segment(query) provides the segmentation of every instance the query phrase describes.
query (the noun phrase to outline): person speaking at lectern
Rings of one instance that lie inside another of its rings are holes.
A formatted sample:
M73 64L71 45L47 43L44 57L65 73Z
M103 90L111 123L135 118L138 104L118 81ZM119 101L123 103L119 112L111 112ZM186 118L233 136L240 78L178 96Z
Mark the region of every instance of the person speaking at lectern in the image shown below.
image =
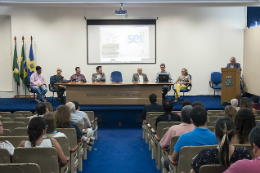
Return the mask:
M230 63L227 64L226 68L236 68L242 71L242 69L239 63L236 63L236 58L235 57L231 57L230 59Z
M142 73L142 68L139 67L137 70L138 73L134 73L132 78L132 82L139 82L137 81L142 82L149 82L149 81L146 74L144 73Z

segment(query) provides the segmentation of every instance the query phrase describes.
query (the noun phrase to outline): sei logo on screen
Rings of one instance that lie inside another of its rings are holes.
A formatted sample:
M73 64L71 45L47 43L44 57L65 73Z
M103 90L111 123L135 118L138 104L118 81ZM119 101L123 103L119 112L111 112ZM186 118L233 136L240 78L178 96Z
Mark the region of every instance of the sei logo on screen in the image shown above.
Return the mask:
M127 39L128 37L128 43L145 43L145 34L141 32L140 35L128 35Z

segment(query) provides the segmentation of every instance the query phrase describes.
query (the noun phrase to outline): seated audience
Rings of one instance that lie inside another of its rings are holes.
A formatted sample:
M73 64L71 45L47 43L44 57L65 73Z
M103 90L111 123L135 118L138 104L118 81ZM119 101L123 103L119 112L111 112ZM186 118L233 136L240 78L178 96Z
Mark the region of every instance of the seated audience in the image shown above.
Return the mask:
M84 126L84 119L83 121L82 117L78 116L75 115L75 110L76 112L75 105L73 102L68 102L67 104L66 102L66 107L67 105L70 109L71 116L71 120L75 122L76 123L81 123L82 125L83 128Z
M234 106L237 111L239 110L239 107L237 107L238 105L238 100L236 99L232 99L231 101L231 105Z
M215 126L215 133L219 144L217 148L206 148L201 151L196 157L192 164L192 168L193 168L190 173L199 173L199 170L201 166L211 164L220 164L229 166L239 160L244 159L251 159L251 156L249 152L246 147L234 147L230 142L234 135L235 127L233 120L229 117L225 116L223 116L217 119Z
M207 111L202 107L200 106L195 106L191 111L190 115L191 117L191 123L196 127L193 131L182 134L175 145L173 154L168 156L168 158L164 160L164 165L168 172L169 172L169 160L170 158L172 163L173 162L177 163L178 158L180 151L181 148L185 146L192 146L211 145L217 145L218 143L215 136L214 132L212 132L205 126L208 121Z
M78 102L76 101L71 101L74 103L76 111L74 112L76 113L71 113L71 116L78 116L84 118L88 119L87 120L87 137L92 137L94 134L94 132L91 126L91 123L88 116L85 112L81 111L80 112L80 107Z
M191 101L189 100L184 100L182 103L182 108L187 105L192 105Z
M55 128L56 128L56 122L54 113L50 112L52 113L48 113L43 116L44 119L47 125L47 129L45 135L45 137L49 138L56 137L65 137L67 136L63 133L59 132L57 132Z
M247 97L242 97L240 100L240 106L238 110L242 108L248 108L252 110L254 115L257 115L257 113L255 109L251 107L253 106L252 105L250 101Z
M232 141L232 144L249 144L248 137L248 136L250 132L256 125L255 121L255 117L252 111L252 109L246 108L241 108L238 112L235 118L235 135Z
M165 102L164 100L163 106L164 114L157 117L156 121L155 126L157 129L157 124L161 121L181 121L180 115L179 117L177 114L173 113L170 112L173 110L173 105L172 101L168 100L166 100Z
M149 94L149 99L151 104L147 105L145 105L142 113L142 117L145 121L146 117L146 113L149 112L163 112L163 108L162 105L158 104L157 101L157 95L153 93L150 96Z
M53 112L53 108L51 104L52 103L47 102L43 102L47 107L48 108L48 112Z
M8 151L10 156L13 156L14 150L15 149L13 145L8 141L6 140L2 140L4 141L0 141L0 148L5 149ZM3 133L3 125L4 125L0 120L0 137Z
M204 109L204 106L201 102L197 101L196 101L192 103L192 107L199 106L203 107Z
M252 108L254 108L256 110L260 110L259 99L259 97L257 96L253 96L252 99Z
M228 105L228 107L227 105L225 109L224 112L225 110L225 115L229 117L233 120L235 120L235 115L236 117L237 112L236 108L230 105Z
M183 134L184 133L188 132L193 131L195 127L193 126L195 125L191 124L190 117L190 113L192 109L192 107L191 105L187 105L183 107L181 113L181 118L183 123L182 123L179 125L175 125L169 128L169 129L163 137L160 142L160 146L164 148L167 147L169 147L171 143L171 138L175 136L179 136Z
M71 120L71 116L69 107L65 105L60 105L55 112L56 124L56 128L74 128L76 129L77 137L78 140L82 140L88 144L89 145L91 145L90 142L95 139L91 137L89 137L91 138L83 136L83 134L82 132L74 121Z
M255 159L251 160L246 159L240 160L231 165L224 173L259 173L260 167L260 127L258 126L253 128L249 135L249 140L253 150L254 158Z
M49 112L49 111L45 103L41 102L43 103L38 103L35 109L35 111L37 114L27 118L30 118L30 120L34 117L40 116L41 117L45 116L43 115L45 114Z
M54 138L48 139L44 139L43 136L45 135L47 127L46 123L42 117L34 117L29 123L27 132L29 137L29 141L22 141L19 145L18 147L54 147L57 151L59 162L63 165L65 165L67 162L67 158L64 154L59 144Z

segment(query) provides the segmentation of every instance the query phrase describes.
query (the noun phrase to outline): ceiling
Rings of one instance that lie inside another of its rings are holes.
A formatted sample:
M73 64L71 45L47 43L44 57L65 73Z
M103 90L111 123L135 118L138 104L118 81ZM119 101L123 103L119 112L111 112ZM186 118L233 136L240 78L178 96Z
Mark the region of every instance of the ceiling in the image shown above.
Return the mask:
M126 4L123 6L129 7L138 7L167 6L172 5L177 6L175 5L196 6L260 6L260 0L0 0L0 6L4 6L6 5L11 6L24 5L29 6L27 5L40 6L63 6L96 7L94 6L102 7L100 6L109 7L119 7L119 3L124 3Z

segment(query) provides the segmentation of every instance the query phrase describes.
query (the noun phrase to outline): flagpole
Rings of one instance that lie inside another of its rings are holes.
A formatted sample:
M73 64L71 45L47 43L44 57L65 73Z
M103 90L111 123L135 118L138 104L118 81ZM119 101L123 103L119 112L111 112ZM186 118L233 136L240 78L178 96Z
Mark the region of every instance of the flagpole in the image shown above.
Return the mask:
M19 92L18 87L18 83L16 81L17 87L17 91L18 97L19 99ZM16 40L17 40L16 36L14 37L15 45L16 47Z
M24 47L24 36L22 36L22 41ZM27 87L26 85L25 92L25 98L26 96L26 91ZM24 56L24 58L25 58L25 57Z

